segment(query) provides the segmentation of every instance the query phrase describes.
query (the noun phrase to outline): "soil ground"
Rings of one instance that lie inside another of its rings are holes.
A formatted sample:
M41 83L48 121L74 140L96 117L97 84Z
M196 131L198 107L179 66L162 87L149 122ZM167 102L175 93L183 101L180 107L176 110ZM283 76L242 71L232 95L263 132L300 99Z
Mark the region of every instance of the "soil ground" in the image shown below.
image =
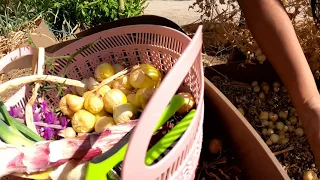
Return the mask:
M162 1L156 0L150 0L146 2L148 3L148 5L146 9L144 14L149 15L155 15L159 16L164 17L176 23L180 26L181 26L193 23L199 21L201 13L197 12L198 8L193 9L189 9L189 5L190 6L197 1L191 0L160 0ZM218 58L211 56L203 55L204 66L217 64L226 63L226 57L222 57Z
M200 13L196 12L197 9L189 9L189 5L190 7L195 1L166 1L160 1L154 0L156 1L148 1L148 6L145 10L145 14L155 15L164 17L169 19L173 21L179 25L184 25L192 23L196 21L200 18Z

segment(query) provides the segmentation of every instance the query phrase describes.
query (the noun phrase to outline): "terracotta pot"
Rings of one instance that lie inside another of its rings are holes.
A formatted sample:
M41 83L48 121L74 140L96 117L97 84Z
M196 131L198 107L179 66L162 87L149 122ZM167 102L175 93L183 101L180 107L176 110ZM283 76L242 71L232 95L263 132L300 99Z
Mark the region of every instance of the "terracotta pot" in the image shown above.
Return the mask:
M286 172L283 169L281 165L263 140L251 125L237 109L209 80L211 77L223 74L232 79L238 81L246 82L250 83L254 80L272 82L279 79L271 66L272 65L247 65L244 67L238 64L231 64L227 65L219 65L211 67L207 67L205 70L205 94L205 109L209 109L212 111L205 111L206 116L216 117L212 120L220 119L231 141L236 154L239 158L242 170L247 178L256 180L265 179L275 180L282 179L290 179ZM204 127L210 127L210 122L206 121ZM213 115L208 115L208 113L213 113Z

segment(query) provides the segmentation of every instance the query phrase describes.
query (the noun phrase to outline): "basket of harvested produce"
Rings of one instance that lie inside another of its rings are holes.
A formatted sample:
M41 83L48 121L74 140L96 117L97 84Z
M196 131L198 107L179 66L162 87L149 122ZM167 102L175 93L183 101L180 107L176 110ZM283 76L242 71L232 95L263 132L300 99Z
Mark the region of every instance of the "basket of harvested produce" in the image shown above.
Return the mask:
M34 75L13 79L0 85L0 94L13 87L24 85L25 90L15 94L6 102L1 104L0 127L0 136L2 140L0 152L1 156L5 157L0 164L0 176L11 174L21 177L39 179L193 179L200 155L202 139L203 107L203 69L201 59L202 36L200 28L192 40L184 34L168 27L151 25L131 25L112 29L93 34L76 41L51 54L45 52L43 48L36 50L38 56L33 59Z

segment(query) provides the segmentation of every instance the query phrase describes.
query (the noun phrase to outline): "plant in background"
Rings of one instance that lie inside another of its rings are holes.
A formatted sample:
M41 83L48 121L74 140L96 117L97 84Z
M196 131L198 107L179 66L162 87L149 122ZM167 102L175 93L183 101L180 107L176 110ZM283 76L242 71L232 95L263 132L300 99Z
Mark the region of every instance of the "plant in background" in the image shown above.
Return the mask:
M23 3L22 1L14 0L7 1L3 0L4 1L0 1L0 58L4 56L8 53L16 49L21 46L21 44L28 42L28 36L33 29L35 28L39 18L39 14L31 8Z
M43 1L37 0L28 0L25 2L31 6L37 6L37 12L42 14L45 20L51 29L53 29L54 33L60 37L68 35L74 33L77 29L84 30L91 27L104 23L120 19L134 16L138 16L142 14L145 7L144 5L146 0L126 0L128 1L120 0L47 0Z
M8 32L2 29L5 27L9 30L5 24L8 24L7 21L19 21L15 24L23 24L24 21L30 21L33 16L40 14L45 21L58 38L63 38L73 33L78 29L83 30L104 23L120 19L121 18L125 18L142 15L145 8L145 4L146 0L11 0L0 2L0 12L2 15L0 21L1 27L1 31ZM7 18L8 15L13 18Z
M10 32L16 32L28 27L31 21L35 20L39 15L29 7L21 2L22 1L16 1L12 0L14 1L1 2L0 5L0 36L2 36L7 37Z
M191 9L198 8L198 12L202 14L200 18L204 26L204 48L212 55L220 55L222 52L229 51L235 48L239 49L247 58L247 62L263 62L266 58L258 46L251 34L249 29L246 26L244 17L242 15L241 10L236 0L198 0L190 7ZM296 32L301 45L308 60L310 66L316 77L320 78L320 74L319 70L320 66L320 54L319 56L320 48L320 32L315 25L312 16L312 12L309 0L281 0L282 4L291 20ZM190 25L191 26L185 26L186 31L195 32L194 27Z
M129 0L126 2L124 2L124 7L122 11L120 11L120 15L125 18L133 17L139 15L143 14L144 10L146 7L145 2L146 4L146 0ZM126 0L122 0L120 1L124 1Z

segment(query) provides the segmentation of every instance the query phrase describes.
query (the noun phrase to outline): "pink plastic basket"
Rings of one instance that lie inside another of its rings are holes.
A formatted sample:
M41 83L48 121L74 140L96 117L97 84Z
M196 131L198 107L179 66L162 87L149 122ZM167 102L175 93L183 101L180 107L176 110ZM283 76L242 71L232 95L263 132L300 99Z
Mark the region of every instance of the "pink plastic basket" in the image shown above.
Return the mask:
M174 29L162 26L148 25L134 25L130 26L125 26L99 32L83 38L72 43L52 54L45 54L48 56L60 56L72 54L84 46L91 42L96 41L95 45L76 56L68 67L66 77L78 80L92 76L95 68L102 62L117 63L128 66L140 63L150 63L157 67L165 76L160 86L146 107L131 137L123 166L122 177L123 180L141 179L179 179L183 180L194 179L196 167L197 167L201 149L202 141L202 129L204 109L203 95L204 91L204 79L201 55L202 39L202 26L200 26L192 40L184 34ZM196 100L197 106L197 112L192 122L187 130L169 153L158 162L151 166L146 166L144 162L146 151L158 119L173 96L179 88L192 93ZM31 94L31 87L26 86L25 91L16 93L5 105L14 104L24 107ZM67 63L67 59L60 59L55 62L59 64L53 71L46 67L45 74L60 75ZM57 90L53 89L43 97L52 104L58 104L59 99L56 98Z

